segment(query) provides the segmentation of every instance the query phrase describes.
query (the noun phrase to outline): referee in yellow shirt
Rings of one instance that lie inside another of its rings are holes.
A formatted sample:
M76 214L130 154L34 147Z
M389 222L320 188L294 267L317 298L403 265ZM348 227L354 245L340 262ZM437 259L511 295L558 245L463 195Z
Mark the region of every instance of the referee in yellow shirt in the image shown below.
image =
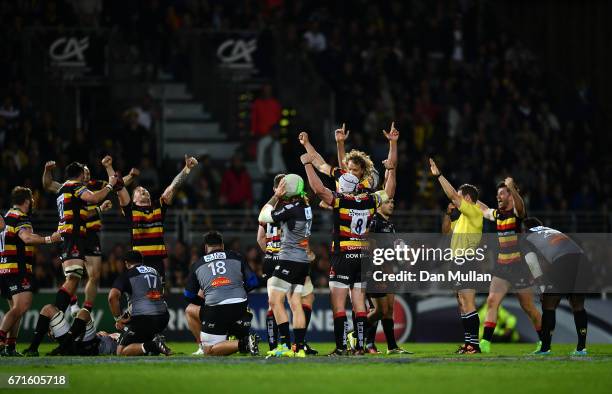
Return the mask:
M477 204L479 191L474 185L464 184L457 191L440 172L433 159L429 159L432 175L437 177L445 193L452 203L447 211L443 225L443 233L452 232L451 247L455 256L459 255L458 251L461 250L461 255L466 256L474 253L481 240L483 225L483 212ZM456 353L461 354L471 354L480 353L479 340L479 333L480 321L475 302L476 291L470 282L456 283L457 291L457 299L464 329L464 344L460 346Z

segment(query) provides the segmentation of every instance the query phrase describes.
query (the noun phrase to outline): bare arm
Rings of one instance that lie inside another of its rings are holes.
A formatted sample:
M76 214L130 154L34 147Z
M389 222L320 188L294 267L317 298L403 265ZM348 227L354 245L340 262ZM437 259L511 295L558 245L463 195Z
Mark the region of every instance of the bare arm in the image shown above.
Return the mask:
M334 201L334 197L332 191L325 187L321 180L314 169L312 161L312 157L308 153L302 155L301 158L302 163L304 164L310 187L321 200L328 205L332 206Z
M125 187L122 187L117 193L119 203L121 207L126 206L130 203L130 196ZM112 165L112 156L105 156L101 162L106 171L109 178L113 177L115 175L115 171ZM124 186L126 185L125 178L124 179Z
M454 206L451 202L449 204L443 218L442 227L442 234L449 234L451 231L451 221L450 214Z
M123 182L125 186L129 186L133 183L134 179L140 175L140 171L136 168L132 168L129 173L129 174L123 177Z
M112 314L114 318L118 318L122 313L121 314L120 302L121 294L120 290L116 288L112 288L109 293L108 298L109 307Z
M272 217L272 212L278 202L286 192L285 185L285 179L283 178L279 183L275 190L274 194L270 200L264 205L260 211L259 218L258 216L258 221L262 223L273 223L274 221Z
M345 154L345 148L344 144L349 135L350 131L345 129L345 123L343 123L342 128L335 131L335 138L337 147L338 165L340 169L346 170L346 166L344 162Z
M20 239L25 243L29 245L49 244L61 241L61 237L59 233L54 233L50 236L42 236L35 234L31 228L26 228L21 230L20 230L18 234Z
M199 162L193 157L189 157L185 154L185 166L173 180L170 185L166 188L161 197L164 203L170 205L176 192L183 184L187 178L190 172Z
M493 215L493 209L490 208L485 204L479 200L477 202L478 207L480 208L483 213L484 218L490 221L495 221L495 219Z
M2 215L0 215L0 231L3 231L5 227L5 223L4 219Z
M52 175L52 170L56 167L56 163L54 161L50 161L45 164L42 180L43 188L49 192L54 193L54 194L58 193L61 187L61 184L53 180Z
M396 190L396 182L397 150L397 144L399 137L399 131L395 128L394 123L392 123L390 132L383 131L384 135L389 141L389 150L388 157L384 164L386 169L385 172L385 182L384 189L390 199L393 198Z
M266 237L265 230L264 226L260 224L258 228L257 238L257 242L261 250L265 253L266 251Z
M432 175L436 176L443 190L447 196L452 202L455 206L459 207L461 204L462 198L455 189L446 178L442 176L434 160L430 158L429 160L430 164L431 170Z
M309 155L311 155L312 163L317 169L319 171L329 176L331 172L332 168L315 149L309 141L308 134L305 132L301 132L298 137L300 142L304 147Z
M524 218L526 213L524 201L517 189L515 184L512 178L509 177L505 179L505 183L514 200L514 210L516 215L521 218Z

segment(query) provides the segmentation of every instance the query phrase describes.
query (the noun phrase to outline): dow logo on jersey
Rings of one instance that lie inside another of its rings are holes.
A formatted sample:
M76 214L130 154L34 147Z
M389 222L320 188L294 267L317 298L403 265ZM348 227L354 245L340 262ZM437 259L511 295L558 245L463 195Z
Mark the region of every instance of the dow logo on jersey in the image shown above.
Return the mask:
M413 328L413 317L408 303L401 297L395 297L393 313L394 321L394 332L396 340L399 343L405 342L408 338ZM385 337L382 329L382 325L379 325L376 336L376 342L385 342Z

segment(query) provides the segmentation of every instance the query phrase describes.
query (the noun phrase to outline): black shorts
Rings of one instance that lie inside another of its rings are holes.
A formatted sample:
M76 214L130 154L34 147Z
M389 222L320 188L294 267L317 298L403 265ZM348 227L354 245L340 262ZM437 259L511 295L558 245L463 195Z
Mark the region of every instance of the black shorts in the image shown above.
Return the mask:
M0 275L0 293L6 300L11 300L14 295L24 292L32 292L32 275L28 273L22 274L21 272L16 274L6 274Z
M85 256L101 256L102 254L100 240L98 231L87 231L85 243L85 253L84 251Z
M241 338L249 334L251 324L252 314L248 308L247 301L238 303L221 305L205 305L200 307L200 319L202 323L202 329L204 333L215 335L232 335Z
M518 290L531 287L533 284L532 276L527 264L522 261L521 262L506 264L502 264L496 263L492 273L494 277L497 277L508 281L513 289Z
M85 236L75 236L71 234L64 234L61 249L61 253L60 257L62 261L73 260L71 259L85 260L85 252L86 248L85 245L86 243Z
M264 257L263 264L263 279L268 280L272 275L279 261L278 258L275 258L267 255Z
M309 275L310 267L310 263L303 263L285 260L279 260L272 274L272 276L283 280L289 283L296 285L304 285L306 277Z
M99 355L99 346L100 340L97 336L93 339L85 342L81 341L76 341L74 348L74 355L83 356L95 356Z
M567 254L557 259L552 263L551 268L544 276L545 289L544 294L553 295L567 295L583 290L576 287L580 271L579 271L584 255L582 254Z
M329 274L329 281L338 282L351 287L357 283L361 284L363 282L361 269L362 263L360 252L352 252L350 253L335 253L331 255L330 262L331 267Z
M162 332L166 329L169 319L169 313L158 315L144 315L132 316L125 329L121 334L117 343L121 346L126 346L133 343L142 343L150 341L158 334Z
M387 296L387 293L366 293L366 297L370 299L376 299L383 298Z

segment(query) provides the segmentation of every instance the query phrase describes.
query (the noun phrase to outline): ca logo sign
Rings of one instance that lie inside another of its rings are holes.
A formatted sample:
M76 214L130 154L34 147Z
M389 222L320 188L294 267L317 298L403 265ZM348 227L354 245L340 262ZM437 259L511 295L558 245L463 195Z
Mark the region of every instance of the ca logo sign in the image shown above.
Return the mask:
M55 64L65 66L85 66L85 58L84 53L89 47L89 37L85 37L80 39L73 37L70 38L62 37L52 43L49 49L49 55Z
M250 67L252 64L252 59L251 54L256 50L256 40L252 39L247 41L243 40L234 40L228 39L219 45L217 52L218 58L224 63L234 66L243 66Z

